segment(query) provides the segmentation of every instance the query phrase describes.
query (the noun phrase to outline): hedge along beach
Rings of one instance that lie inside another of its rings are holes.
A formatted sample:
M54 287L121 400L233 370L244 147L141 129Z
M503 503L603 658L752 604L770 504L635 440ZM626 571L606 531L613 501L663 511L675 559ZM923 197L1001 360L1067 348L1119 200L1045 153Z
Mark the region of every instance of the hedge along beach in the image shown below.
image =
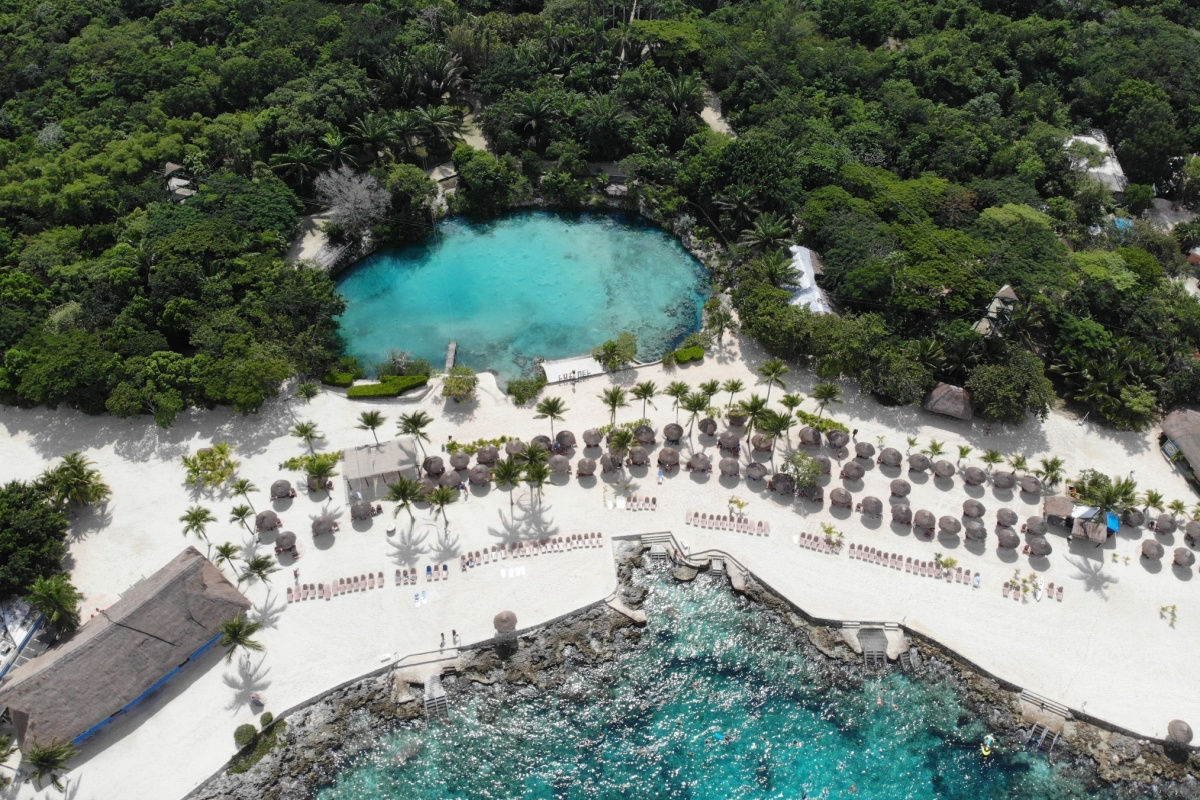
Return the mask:
M866 526L857 514L774 496L762 482L723 486L716 471L706 477L676 470L659 483L653 468L585 483L574 477L547 486L540 502L524 487L509 491L471 492L445 509L448 523L419 506L411 532L428 550L415 561L423 573L440 538L461 552L481 550L512 536L559 536L598 531L606 537L668 530L692 549L722 548L807 613L826 619L896 621L930 637L1004 680L1141 736L1162 738L1171 719L1200 720L1200 700L1190 688L1190 667L1200 655L1200 621L1191 612L1196 584L1168 567L1152 572L1137 557L1144 530L1123 529L1102 548L1052 537L1055 550L1042 564L1002 558L991 532L981 553L947 540L931 542L887 525ZM108 798L115 786L128 796L182 797L232 756L234 727L258 719L248 700L255 694L276 714L405 654L439 654L441 634L457 631L464 643L490 638L495 613L513 610L526 628L609 596L617 582L608 548L579 549L523 561L516 577L494 566L459 572L454 558L449 580L407 588L391 584L410 522L405 512L352 523L341 476L331 494L304 495L275 506L286 528L299 534L301 582L316 583L368 572L385 572L387 587L317 602L286 604L287 571L241 586L265 624L262 654L225 664L216 652L84 745L67 777L78 800ZM299 421L313 421L324 435L315 447L329 451L372 443L371 433L357 428L359 412L376 408L388 417L381 434L388 436L400 414L422 408L433 417L426 448L438 454L440 442L549 434L549 421L535 419L533 408L513 406L488 375L482 375L476 400L455 405L433 389L420 397L357 404L334 392L273 403L251 418L220 411L190 413L172 428L63 411L2 409L0 452L12 478L31 479L62 453L79 450L96 462L114 492L106 510L75 520L72 578L85 594L85 618L176 555L184 545L179 517L193 502L207 505L221 521L207 531L212 543L244 541L244 530L224 520L236 497L193 493L185 484L180 457L219 440L234 446L239 472L260 488L250 498L259 510L270 507L266 488L278 477L299 479L279 464L308 450L289 430ZM908 408L890 409L846 388L845 400L826 411L857 432L858 440L906 449L906 437L976 448L1064 458L1067 476L1086 468L1135 476L1140 485L1185 499L1190 490L1157 450L1155 433L1115 433L1059 413L1012 429L949 421ZM610 385L740 379L754 392L764 354L750 341L729 338L701 362L668 372L655 365L548 387L543 396L562 396L569 410L555 428L580 431L607 423L610 413L598 395ZM863 544L927 561L938 551L982 575L979 589L932 580L797 546L792 536L820 532L823 523L842 530L847 544ZM687 511L725 512L731 494L748 503L744 513L771 526L769 537L685 526ZM911 506L959 517L965 495L957 475L950 483L914 480ZM1000 590L1017 568L1066 587L1064 601L1015 602ZM841 481L836 465L825 489L846 485L856 496L887 497L890 477L871 465L859 485ZM1018 492L999 498L989 485L981 497L990 518L1001 507L1013 508L1022 519L1041 507ZM630 512L613 503L617 491L657 498L657 512ZM669 398L657 397L647 413L657 434L677 417ZM308 532L313 518L327 511L339 518L340 532L314 541ZM714 439L686 431L680 455L696 450L718 457ZM786 377L788 390L808 394L815 380L796 369ZM1173 626L1160 617L1159 608L1172 603L1183 609ZM640 416L640 401L617 411L618 423ZM401 437L416 463L422 456L412 437ZM779 444L775 463L796 442ZM18 796L35 796L29 783Z

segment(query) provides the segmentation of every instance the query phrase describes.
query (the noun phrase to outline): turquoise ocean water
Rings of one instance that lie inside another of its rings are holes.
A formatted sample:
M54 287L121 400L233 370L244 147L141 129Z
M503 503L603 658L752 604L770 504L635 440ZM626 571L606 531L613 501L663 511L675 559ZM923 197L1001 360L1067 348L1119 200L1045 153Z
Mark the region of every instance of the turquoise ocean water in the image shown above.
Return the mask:
M938 800L1110 798L1110 791L1087 791L1080 777L1020 750L982 759L978 745L987 731L982 721L959 703L951 682L911 680L896 670L864 682L837 678L837 673L803 655L798 632L705 577L690 585L649 578L649 622L642 642L601 665L574 669L562 690L543 694L530 689L452 693L451 719L428 726L417 723L379 734L377 748L346 765L319 800L426 800L524 798L674 798L694 800L745 798L880 800Z
M637 334L641 355L655 358L698 327L709 280L705 269L667 233L624 217L611 215L564 215L538 211L519 213L488 223L469 223L457 217L442 221L435 236L426 245L380 251L348 270L337 282L348 306L339 323L349 351L371 370L394 350L407 351L441 368L450 339L459 341L458 360L476 369L493 368L505 379L518 376L536 356L557 358L582 354L625 329Z

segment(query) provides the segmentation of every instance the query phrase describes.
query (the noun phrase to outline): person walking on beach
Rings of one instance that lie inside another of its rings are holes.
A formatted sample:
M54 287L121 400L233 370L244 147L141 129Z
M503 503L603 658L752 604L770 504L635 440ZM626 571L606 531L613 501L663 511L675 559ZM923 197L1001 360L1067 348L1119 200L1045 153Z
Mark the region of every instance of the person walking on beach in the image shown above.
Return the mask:
M440 649L444 649L445 647L445 635L442 631L441 636Z

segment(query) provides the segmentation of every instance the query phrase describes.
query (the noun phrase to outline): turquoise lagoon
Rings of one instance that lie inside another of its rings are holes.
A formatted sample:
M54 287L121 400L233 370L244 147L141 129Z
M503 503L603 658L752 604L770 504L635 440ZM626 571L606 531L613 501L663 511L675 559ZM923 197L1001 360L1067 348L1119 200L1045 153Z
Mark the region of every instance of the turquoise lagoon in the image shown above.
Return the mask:
M492 368L505 380L520 375L536 357L557 358L582 354L625 329L636 333L642 357L657 357L699 327L709 281L707 271L669 234L626 217L614 215L565 215L533 210L480 224L453 217L440 223L436 234L425 245L379 251L351 268L337 282L348 304L339 324L348 349L369 370L385 360L391 351L407 351L441 368L450 339L458 340L458 361L476 369Z
M450 719L430 725L416 724L381 733L373 750L343 766L333 783L318 794L319 800L487 800L503 798L590 798L720 800L744 798L879 800L939 800L1113 798L1114 790L1088 790L1081 775L1020 750L983 759L978 746L987 730L983 722L959 702L953 683L946 679L912 680L895 670L865 681L847 680L797 640L803 635L704 576L692 584L675 584L659 577L647 578L649 622L641 643L598 665L574 668L563 690L539 693L527 688L453 693Z

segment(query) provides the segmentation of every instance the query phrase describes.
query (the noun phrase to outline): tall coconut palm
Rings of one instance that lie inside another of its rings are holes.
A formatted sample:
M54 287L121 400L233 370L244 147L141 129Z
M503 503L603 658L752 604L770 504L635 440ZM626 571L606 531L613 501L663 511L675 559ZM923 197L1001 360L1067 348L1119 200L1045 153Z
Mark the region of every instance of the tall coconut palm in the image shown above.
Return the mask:
M322 155L312 144L302 142L290 144L286 152L273 154L270 159L271 167L293 181L293 185L304 187L320 169L322 161Z
M34 743L21 761L31 768L35 787L40 791L45 780L49 779L51 785L61 792L65 790L58 773L64 770L67 764L75 754L75 750L71 742L55 742L48 744Z
M703 382L697 387L698 391L702 393L707 397L709 402L711 403L712 399L721 389L721 383L717 380L712 380Z
M789 243L791 234L790 227L781 215L773 212L768 212L760 215L754 222L752 226L742 231L737 242L746 247L752 253L758 253L767 250L776 250Z
M1004 458L1002 453L997 450L991 449L986 449L981 459L985 464L989 472L997 465L1003 462Z
M540 505L544 485L549 479L551 475L551 471L547 463L535 462L526 465L524 472L524 479L531 489L536 495Z
M1015 454L1009 457L1008 462L1015 472L1024 472L1028 470L1028 460L1026 456L1019 454Z
M314 446L315 441L323 438L315 422L309 421L302 421L294 425L289 431L290 435L300 439L309 447L310 454L315 453Z
M257 487L249 479L239 478L232 483L231 490L234 495L242 497L253 511L255 511L252 503L249 498L249 493L258 491Z
M741 379L727 379L722 385L722 390L729 392L729 398L728 407L732 407L734 403L734 397L736 393L744 390L745 386Z
M26 597L29 604L42 614L46 622L54 632L55 640L63 633L69 633L79 626L79 605L82 600L82 595L70 582L66 574L57 574L46 577L39 577L35 579Z
M682 399L690 392L690 388L687 383L680 381L673 381L664 389L663 394L673 399L673 408L676 413L676 420L678 423L678 413Z
M817 402L819 410L818 419L822 416L826 408L830 405L836 404L842 402L842 393L841 389L837 384L829 383L822 383L814 386L811 395L813 399Z
M652 381L644 381L636 384L631 390L631 394L635 400L639 400L643 402L643 406L642 419L646 418L646 407L648 403L653 406L652 400L656 395L658 390L656 384Z
M618 467L623 469L624 460L634 445L635 438L631 430L623 428L613 430L608 442L608 449L611 456L616 460Z
M434 421L432 417L422 410L418 410L407 414L402 414L398 421L398 433L413 436L419 445L423 457L426 455L422 442L429 442L429 437L424 430Z
M788 432L794 424L794 420L791 414L779 412L768 408L761 413L758 428L761 433L770 437L772 446L770 455L772 464L774 464L775 447L777 439L782 437L786 440Z
M525 136L525 143L536 151L540 151L553 125L561 115L558 104L549 96L542 92L532 92L519 95L513 99L512 116L513 128Z
M1106 520L1108 511L1118 512L1135 505L1138 499L1135 481L1129 477L1109 477L1105 475L1086 471L1078 482L1079 501L1099 508L1095 519L1101 522Z
M550 435L553 440L554 434L554 422L563 420L568 409L564 400L560 397L555 396L553 397L546 397L539 401L536 406L536 410L535 419L548 419L550 423Z
M360 413L359 417L359 421L355 428L362 430L369 430L372 434L376 444L379 444L377 433L377 429L383 425L387 418L378 410L368 410Z
M969 445L958 445L958 462L960 462L968 457L973 450L973 447Z
M306 475L310 489L317 490L328 487L330 479L336 475L336 458L325 458L317 456L309 458L305 467Z
M226 650L225 661L231 661L236 651L240 649L248 655L252 651L261 651L264 647L252 637L261 630L263 625L260 621L247 619L244 614L240 614L220 625L221 637L219 643Z
M239 583L255 578L267 583L270 582L270 575L280 569L271 557L264 555L256 555L247 560L239 577Z
M627 406L627 398L625 390L619 386L612 386L605 389L599 396L602 401L610 410L610 425L615 425L615 416L617 409Z
M212 560L215 565L219 567L228 564L233 571L234 564L239 558L240 548L235 544L231 542L226 542L217 546L214 550L214 554Z
M240 504L233 507L230 514L229 522L242 524L251 536L255 535L254 531L249 525L248 520L254 516L254 510L248 505L244 504Z
M510 512L514 505L513 491L519 483L522 477L523 471L522 465L511 458L497 462L492 471L492 477L498 487L502 488L507 487L510 495Z
M430 492L427 499L436 516L439 511L443 517L444 522L448 527L448 517L445 510L446 506L454 502L458 497L458 492L449 487L439 485Z
M780 359L770 359L763 362L758 369L759 374L762 382L766 383L767 387L767 391L766 400L769 400L771 390L774 386L778 386L782 389L786 389L786 385L783 379L790 371L789 367Z
M1167 508L1171 513L1177 517L1186 517L1187 507L1185 502L1179 499L1176 499L1167 504Z
M768 407L766 399L756 394L752 393L749 397L744 399L739 403L738 410L747 417L747 434L751 435L761 421L764 413Z
M935 439L931 439L928 446L922 451L928 456L933 457L942 456L945 452L945 447L943 442Z
M206 529L208 525L217 521L212 512L203 506L193 505L178 519L184 524L183 531L184 535L194 534L207 542Z
M694 425L700 415L706 413L709 407L710 397L701 391L697 391L686 394L681 403L681 408L689 414L689 439L691 441Z
M1034 473L1039 477L1046 486L1053 487L1062 481L1064 476L1064 464L1062 459L1056 456L1048 458L1043 457L1039 461L1039 467Z
M465 125L461 111L444 105L429 107L415 109L415 122L421 137L430 152L436 154L448 152L455 143L462 141Z
M1165 507L1165 501L1163 495L1156 490L1148 489L1142 495L1141 501L1146 512L1153 509L1161 513Z
M750 268L755 274L775 287L789 292L801 287L801 278L800 273L795 266L789 253L781 249L766 251L751 262Z
M548 451L541 447L530 442L525 444L515 453L510 457L524 468L530 464L547 462L549 456Z
M385 111L370 111L357 119L350 127L354 136L367 156L367 161L372 161L391 152L391 146L394 140L394 126L393 117Z
M415 522L415 516L412 511L412 504L421 500L424 495L424 490L419 481L413 478L401 476L398 480L387 485L388 490L383 499L388 502L392 502L397 504L394 510L394 516L398 514L401 509L407 511L410 517L410 521Z
M352 166L356 163L352 153L353 143L349 136L335 130L328 130L320 138L316 148L316 152L322 164L330 168L335 168L343 166Z
M59 463L38 478L37 485L45 491L53 504L61 508L102 503L108 500L111 495L111 490L91 461L77 451L64 455Z

